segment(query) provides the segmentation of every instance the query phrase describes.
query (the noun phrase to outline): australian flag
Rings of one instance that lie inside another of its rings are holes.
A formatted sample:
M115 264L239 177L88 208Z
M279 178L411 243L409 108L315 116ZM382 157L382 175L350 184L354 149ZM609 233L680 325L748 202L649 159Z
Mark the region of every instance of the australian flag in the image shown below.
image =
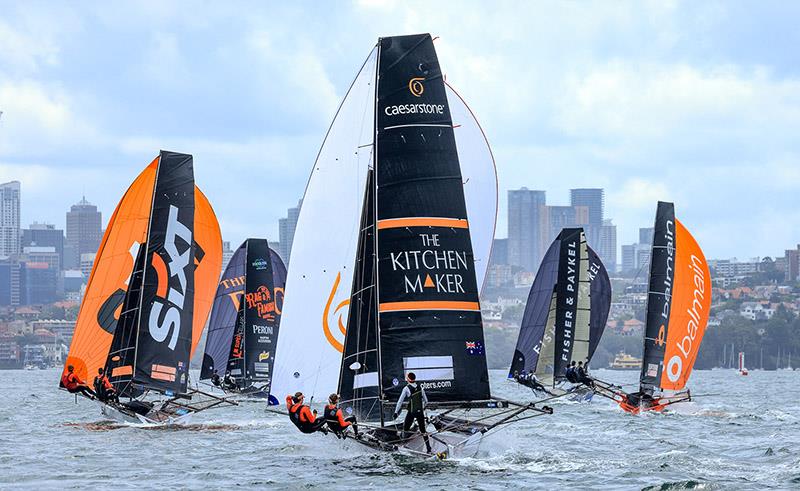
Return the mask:
M479 341L465 341L466 348L466 352L470 355L485 355L483 343Z

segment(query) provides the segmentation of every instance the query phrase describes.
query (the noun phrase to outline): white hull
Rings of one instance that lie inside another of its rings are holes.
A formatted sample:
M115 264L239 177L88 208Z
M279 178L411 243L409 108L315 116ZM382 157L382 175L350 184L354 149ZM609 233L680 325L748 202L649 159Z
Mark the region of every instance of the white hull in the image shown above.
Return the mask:
M145 416L138 414L125 412L104 403L98 402L103 416L116 422L128 424L171 425L184 425L189 423L194 413L190 412L180 416L169 415L163 414L158 411L152 411Z

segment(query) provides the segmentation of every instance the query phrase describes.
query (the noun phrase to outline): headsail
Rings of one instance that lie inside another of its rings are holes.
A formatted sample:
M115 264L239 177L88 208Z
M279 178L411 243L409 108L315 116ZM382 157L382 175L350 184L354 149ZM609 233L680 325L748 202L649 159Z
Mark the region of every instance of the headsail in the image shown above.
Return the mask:
M589 362L603 333L611 302L611 291L610 282L604 266L595 252L588 247L583 228L569 228L562 230L545 255L529 294L509 375L533 373L543 384L550 385L563 378L567 366L573 361Z
M685 227L675 217L673 203L659 202L657 209L651 259L647 314L644 342L644 355L640 377L641 391L651 393L656 389L677 391L684 388L692 370L707 323L711 301L711 283L709 267L699 246Z
M79 376L88 379L100 367L106 366L117 375L112 379L122 383L132 381L149 388L177 392L185 389L188 376L188 364L194 340L198 338L208 312L207 288L202 288L199 299L194 290L194 278L218 274L221 260L221 244L218 225L210 206L193 182L192 156L163 151L132 184L113 214L100 247L77 323L66 365L74 365ZM115 354L108 357L113 342ZM194 229L196 222L201 225L201 230Z

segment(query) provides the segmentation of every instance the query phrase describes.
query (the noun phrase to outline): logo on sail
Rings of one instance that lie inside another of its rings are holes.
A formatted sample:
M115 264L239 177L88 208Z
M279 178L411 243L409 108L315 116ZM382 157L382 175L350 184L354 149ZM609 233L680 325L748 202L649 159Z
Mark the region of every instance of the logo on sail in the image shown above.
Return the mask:
M424 92L424 86L422 82L425 80L424 77L416 77L410 79L408 84L409 92L416 97L421 97Z
M258 316L263 319L270 320L274 320L276 308L275 303L269 290L265 285L260 285L254 292L246 293L245 298L248 309L256 309Z
M348 310L344 308L350 305L350 299L348 298L338 303L335 307L331 313L331 311L341 278L341 273L337 273L331 292L323 312L322 323L323 331L327 340L333 348L340 352L343 352L343 339L346 332L345 320ZM332 317L336 318L340 334L334 334L331 329L330 324ZM339 340L341 337L342 341Z

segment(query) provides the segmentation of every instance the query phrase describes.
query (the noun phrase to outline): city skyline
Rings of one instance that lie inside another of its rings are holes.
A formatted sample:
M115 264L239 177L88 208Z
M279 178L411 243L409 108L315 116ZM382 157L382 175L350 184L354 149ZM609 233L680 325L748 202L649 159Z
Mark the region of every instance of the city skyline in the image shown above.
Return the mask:
M214 205L226 237L235 243L251 235L277 238L279 217L302 196L313 162L338 105L358 69L379 36L428 31L438 37L435 45L447 78L469 104L483 127L496 159L500 189L545 189L554 203L567 203L569 188L593 187L606 189L606 215L614 217L620 245L635 242L636 230L652 221L657 199L675 202L677 213L711 257L779 255L785 245L800 241L800 164L794 128L800 123L800 75L793 51L782 47L800 43L800 34L792 23L800 7L767 5L752 13L739 3L624 3L575 6L499 4L490 9L445 3L433 12L419 3L359 2L308 9L301 4L252 5L245 17L229 4L192 6L202 23L186 17L184 4L44 5L28 2L7 4L0 27L6 47L0 54L0 182L18 179L26 184L22 223L41 220L61 225L60 211L86 193L107 217L130 182L162 148L194 154L197 183ZM506 229L506 198L501 194L497 237ZM302 27L320 34L297 41L295 34ZM87 67L106 67L89 78ZM336 29L346 21L352 29ZM531 44L532 30L540 37Z

